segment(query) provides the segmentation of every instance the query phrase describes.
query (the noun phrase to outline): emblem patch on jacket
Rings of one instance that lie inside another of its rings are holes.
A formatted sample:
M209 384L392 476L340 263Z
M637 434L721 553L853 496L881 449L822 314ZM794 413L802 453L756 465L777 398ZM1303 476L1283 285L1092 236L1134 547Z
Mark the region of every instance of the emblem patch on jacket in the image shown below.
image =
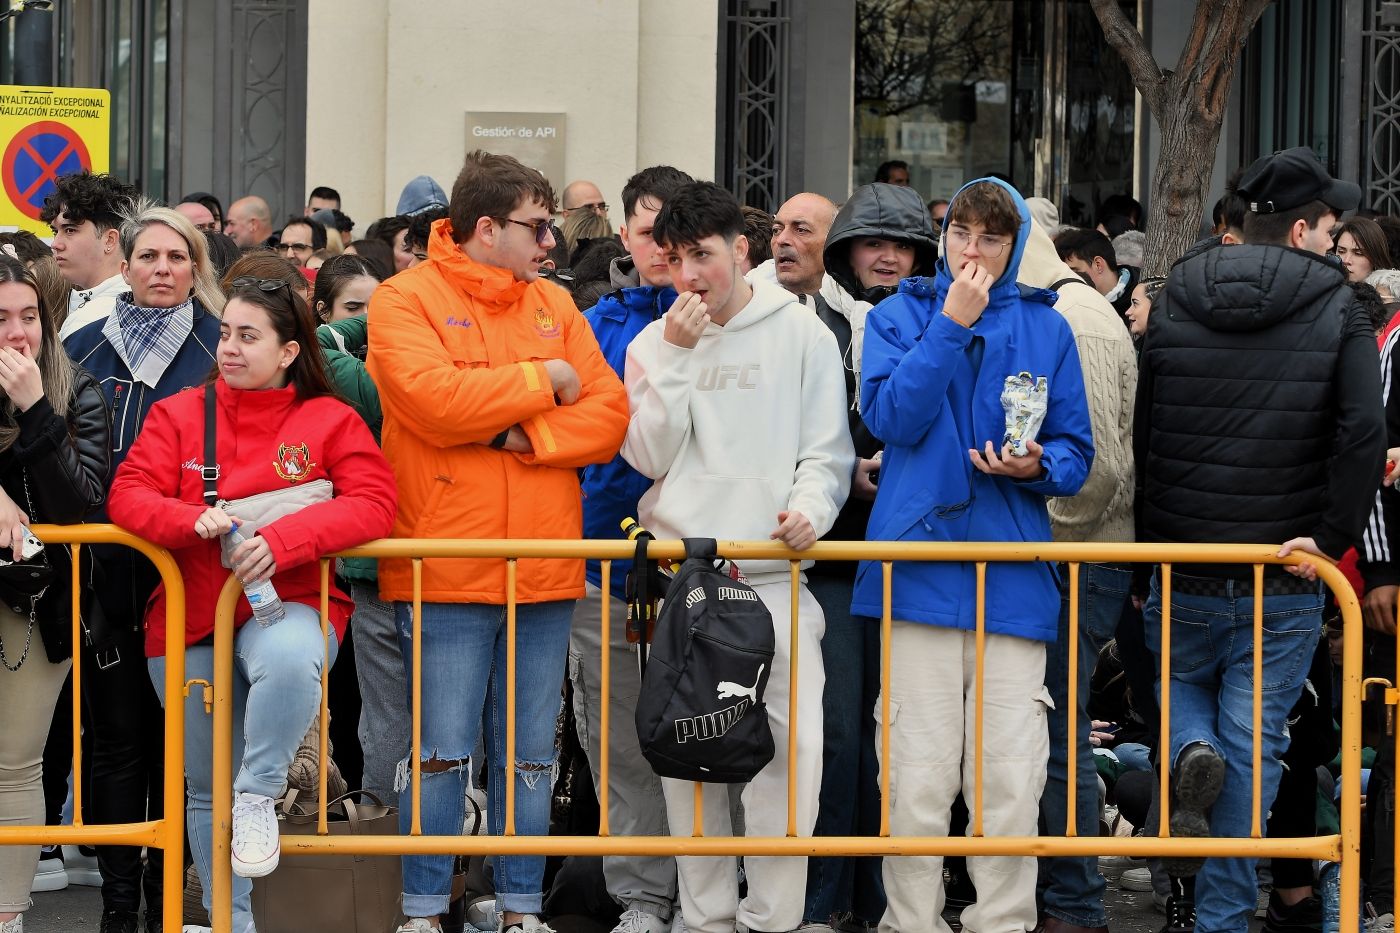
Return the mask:
M316 464L311 458L308 445L304 444L281 444L278 449L274 469L281 478L288 482L295 484L304 480Z
M549 338L558 337L562 330L561 326L555 319L551 312L543 308L538 308L534 314L535 329L540 336Z

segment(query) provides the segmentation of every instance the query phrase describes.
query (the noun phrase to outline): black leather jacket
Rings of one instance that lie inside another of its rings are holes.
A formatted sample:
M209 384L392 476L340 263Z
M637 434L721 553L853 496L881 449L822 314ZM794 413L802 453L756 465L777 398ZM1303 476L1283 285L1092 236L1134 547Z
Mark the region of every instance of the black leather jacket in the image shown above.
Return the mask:
M102 394L92 376L80 368L74 378L73 400L65 420L57 416L46 398L15 417L20 432L15 444L0 453L0 486L17 505L28 513L32 523L74 524L104 502L108 487L111 455L109 414ZM57 577L34 606L38 629L49 661L58 662L71 657L71 555L67 546L49 545L44 549ZM26 618L30 613L30 605L9 607ZM15 660L23 647L6 645L8 655Z

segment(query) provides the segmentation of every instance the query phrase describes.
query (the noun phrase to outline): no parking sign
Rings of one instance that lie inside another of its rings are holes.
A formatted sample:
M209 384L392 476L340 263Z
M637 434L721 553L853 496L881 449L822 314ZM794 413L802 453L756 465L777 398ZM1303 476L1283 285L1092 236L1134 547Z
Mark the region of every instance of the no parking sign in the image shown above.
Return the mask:
M58 177L80 171L107 172L110 131L110 92L100 89L0 86L0 226L16 226L43 234L49 233L49 227L38 219L44 204Z

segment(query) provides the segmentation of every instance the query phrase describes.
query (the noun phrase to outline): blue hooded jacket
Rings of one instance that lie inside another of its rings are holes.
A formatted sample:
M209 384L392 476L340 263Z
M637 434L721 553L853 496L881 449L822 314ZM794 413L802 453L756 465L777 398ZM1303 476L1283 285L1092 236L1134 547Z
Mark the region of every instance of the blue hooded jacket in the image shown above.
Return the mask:
M862 414L869 429L886 444L867 539L895 541L1051 541L1046 498L1076 495L1087 477L1093 456L1093 441L1079 358L1070 327L1053 306L1054 292L1018 286L1015 278L1032 222L1027 206L1015 190L994 179L978 179L1003 186L1014 198L1022 221L1006 271L992 285L987 309L970 329L940 312L953 280L945 259L939 259L936 276L905 279L898 292L872 309L867 318L862 361ZM986 631L1044 641L1055 641L1060 600L1055 571L1048 563L989 563L986 578ZM903 562L893 565L892 612L896 619L970 630L976 627L976 567L971 563ZM1042 476L1029 482L981 473L971 464L969 449L982 450L989 439L999 452L1006 427L1001 395L1005 378L1024 372L1048 378L1048 411L1036 439L1043 447ZM856 615L881 616L881 572L879 562L861 563L851 608Z
M661 316L676 299L678 293L671 287L639 286L619 290L604 296L583 315L592 328L604 357L620 378L624 377L627 348L635 337L649 324ZM638 501L654 482L632 468L619 453L608 463L589 466L582 471L583 529L585 539L610 539L625 538L619 524L627 517L636 518ZM619 599L625 599L625 577L631 566L631 561L614 561L611 573L611 591ZM586 580L596 586L601 586L600 561L590 559L586 564Z

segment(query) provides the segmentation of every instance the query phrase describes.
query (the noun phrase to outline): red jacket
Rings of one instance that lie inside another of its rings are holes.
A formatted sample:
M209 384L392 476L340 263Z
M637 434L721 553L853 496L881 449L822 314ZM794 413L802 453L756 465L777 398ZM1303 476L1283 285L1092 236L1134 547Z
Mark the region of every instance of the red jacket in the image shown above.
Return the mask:
M277 568L272 580L283 602L299 602L319 610L319 557L390 534L398 499L391 470L361 418L349 406L328 396L300 402L292 388L251 391L230 389L221 378L216 383L218 406L217 449L220 468L219 497L232 500L317 479L330 478L336 491L332 501L312 505L263 527L259 532L270 544ZM201 468L204 455L204 389L188 389L155 405L113 482L108 501L110 519L132 532L172 551L185 581L187 646L212 634L217 597L230 572L221 565L219 541L199 538L193 527L205 509ZM146 614L146 656L165 655L165 597L163 585L153 595ZM332 585L329 615L341 640L354 603ZM241 598L235 619L240 626L253 615L246 599Z

